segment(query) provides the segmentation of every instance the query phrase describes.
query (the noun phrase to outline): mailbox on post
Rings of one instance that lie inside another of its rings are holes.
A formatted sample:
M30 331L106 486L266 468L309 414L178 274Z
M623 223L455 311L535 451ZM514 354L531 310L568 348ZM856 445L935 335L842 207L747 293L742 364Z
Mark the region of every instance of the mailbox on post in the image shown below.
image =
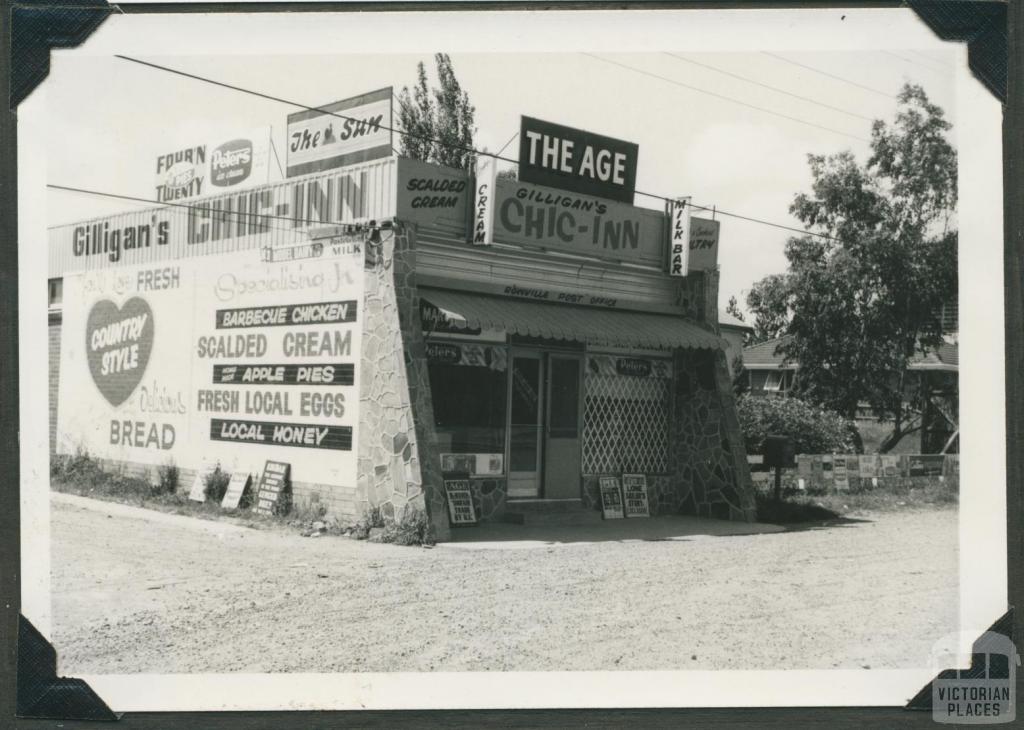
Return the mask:
M779 435L769 435L764 439L763 452L763 464L767 467L773 467L775 471L774 497L776 502L781 501L781 469L795 466L795 448L793 439L787 436Z

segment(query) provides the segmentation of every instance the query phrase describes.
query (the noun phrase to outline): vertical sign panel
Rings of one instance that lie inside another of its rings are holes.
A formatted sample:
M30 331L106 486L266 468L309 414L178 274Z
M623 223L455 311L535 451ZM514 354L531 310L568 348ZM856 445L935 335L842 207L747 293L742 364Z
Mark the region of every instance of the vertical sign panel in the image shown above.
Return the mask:
M669 249L670 253L669 272L671 276L685 277L688 271L690 246L690 197L683 197L678 199L671 204L671 212L669 234L670 238Z
M635 517L650 517L646 478L644 474L623 474L622 478L624 501L624 510L626 518Z
M471 236L472 244L477 245L493 245L494 233L494 219L496 184L496 162L494 158L481 156L477 160L476 167L474 201L474 215Z

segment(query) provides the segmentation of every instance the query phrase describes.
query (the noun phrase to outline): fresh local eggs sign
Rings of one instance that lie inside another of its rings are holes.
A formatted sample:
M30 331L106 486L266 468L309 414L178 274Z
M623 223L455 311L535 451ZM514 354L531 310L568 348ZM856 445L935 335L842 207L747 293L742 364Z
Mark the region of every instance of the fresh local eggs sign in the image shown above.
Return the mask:
M521 182L537 184L632 204L637 170L638 145L585 131L523 116L520 129L519 178Z
M267 184L269 176L269 161L270 127L263 127L252 130L243 136L172 149L157 156L155 163L155 185L156 199L160 202L190 199L245 185Z
M363 276L363 256L341 253L331 255L329 246L325 256L307 262L263 263L257 249L172 262L70 274L65 276L58 414L58 453L74 453L80 448L97 457L158 466L173 462L185 468L218 461L227 469L257 471L267 458L290 462L301 481L344 486L356 485Z

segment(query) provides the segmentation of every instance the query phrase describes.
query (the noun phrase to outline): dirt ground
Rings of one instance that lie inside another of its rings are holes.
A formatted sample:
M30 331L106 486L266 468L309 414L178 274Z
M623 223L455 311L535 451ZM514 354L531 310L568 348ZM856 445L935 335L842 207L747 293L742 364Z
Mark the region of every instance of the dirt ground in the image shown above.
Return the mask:
M957 530L955 509L878 514L842 526L767 534L650 541L613 540L522 548L511 542L477 550L445 544L429 549L374 544L335 537L304 538L294 534L93 504L54 502L52 513L54 643L60 655L60 673L72 676L89 673L612 670L897 668L926 666L932 641L957 627Z

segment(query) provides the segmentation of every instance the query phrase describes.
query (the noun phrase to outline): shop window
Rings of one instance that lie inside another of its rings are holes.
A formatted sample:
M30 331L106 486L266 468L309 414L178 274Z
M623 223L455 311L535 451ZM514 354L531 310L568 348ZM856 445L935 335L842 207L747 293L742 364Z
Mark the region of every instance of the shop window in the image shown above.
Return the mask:
M507 358L504 348L470 344L430 343L427 348L428 366L439 451L443 453L466 454L503 454L505 450L505 436L507 385Z
M60 308L62 304L63 280L58 278L48 280L48 307L51 309Z
M652 474L668 472L669 463L669 440L671 377L671 365L666 361L650 360L654 366L647 375L621 374L615 367L616 357L593 355L588 357L585 382L583 452L583 471L588 474L635 472Z

